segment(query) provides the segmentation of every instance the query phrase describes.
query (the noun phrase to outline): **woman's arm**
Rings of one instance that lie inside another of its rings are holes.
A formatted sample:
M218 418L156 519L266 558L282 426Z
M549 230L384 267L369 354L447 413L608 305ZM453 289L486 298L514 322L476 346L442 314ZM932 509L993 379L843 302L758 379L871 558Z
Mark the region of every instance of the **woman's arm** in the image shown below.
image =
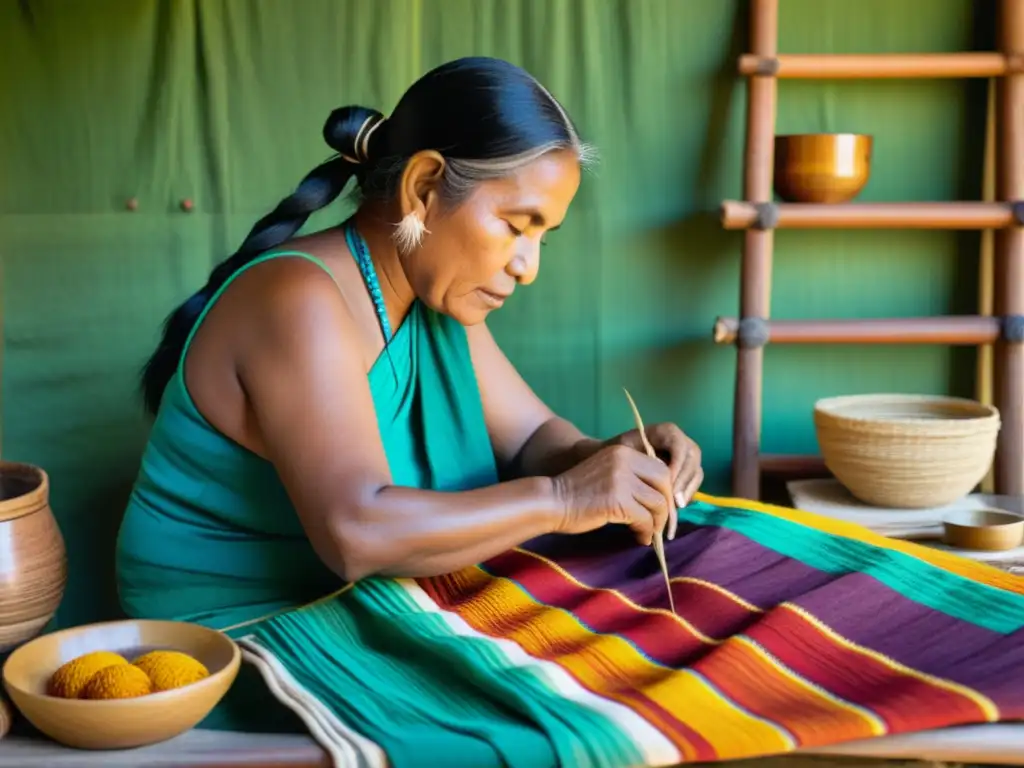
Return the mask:
M509 476L554 476L567 470L607 446L620 445L639 451L645 450L638 430L631 430L608 440L601 441L588 437L569 422L556 416L527 385L498 346L484 323L467 330L491 441L500 464ZM700 487L703 477L700 448L673 423L646 425L646 436L670 470L673 486L672 495L677 506L685 506ZM672 515L668 531L670 538L674 538L677 521Z
M525 478L470 492L442 493L393 486L379 432L355 322L334 281L315 265L288 265L287 269L268 264L261 278L268 286L238 359L239 379L248 399L266 458L273 463L317 552L327 565L348 581L374 574L417 576L449 572L486 559L544 533L560 529L566 512L551 480L544 478Z
M594 454L609 443L586 436L572 423L558 416L553 416L538 427L529 437L513 461L514 476L527 476L532 475L553 477L566 471Z

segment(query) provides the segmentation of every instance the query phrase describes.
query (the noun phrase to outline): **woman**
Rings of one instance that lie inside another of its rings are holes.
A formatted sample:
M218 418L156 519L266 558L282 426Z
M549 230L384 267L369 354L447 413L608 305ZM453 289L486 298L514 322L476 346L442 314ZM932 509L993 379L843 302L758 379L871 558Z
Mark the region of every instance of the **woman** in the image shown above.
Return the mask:
M225 628L313 600L347 582L374 576L430 576L472 565L545 533L583 533L611 524L627 525L642 544L675 532L675 506L686 504L701 483L700 450L675 424L650 426L647 435L666 462L647 458L636 430L599 442L557 416L532 392L493 340L485 321L518 288L537 278L543 236L563 223L589 153L561 104L527 72L501 60L468 57L436 68L410 87L390 117L360 106L337 109L327 119L324 138L339 155L313 170L275 210L257 223L237 252L214 269L207 283L172 314L142 379L146 405L156 418L119 538L118 575L122 605L130 616L185 619ZM362 199L358 212L341 226L295 238L307 217L339 196L353 177Z
M666 462L647 458L634 431L600 443L550 413L516 373L487 331L486 316L537 275L542 237L564 220L588 153L563 109L535 79L505 62L471 58L442 66L414 84L389 117L351 106L332 113L324 134L340 156L313 171L173 315L143 377L146 402L157 416L117 548L121 599L129 615L193 620L233 633L252 661L208 725L260 730L301 727L276 700L284 700L340 765L449 766L648 766L752 757L893 733L1024 717L1024 580L939 551L892 541L822 517L735 500L691 499L701 481L698 448L673 425L648 430ZM292 240L307 215L336 198L354 175L363 199L356 216L335 229ZM650 551L623 545L622 524L645 546L664 530L674 539L678 502L686 529L666 546L675 614Z

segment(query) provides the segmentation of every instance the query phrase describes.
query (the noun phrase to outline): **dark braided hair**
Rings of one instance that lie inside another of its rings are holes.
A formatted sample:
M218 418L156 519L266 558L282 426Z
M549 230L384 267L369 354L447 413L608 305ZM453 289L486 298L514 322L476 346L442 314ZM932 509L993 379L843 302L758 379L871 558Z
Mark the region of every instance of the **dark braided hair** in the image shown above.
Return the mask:
M570 148L584 164L591 158L589 148L582 144L565 110L539 82L519 67L498 59L471 57L450 62L429 72L410 87L387 120L379 111L355 105L333 110L322 131L327 144L339 154L305 176L294 192L256 223L237 251L213 269L205 285L172 313L165 322L161 340L142 371L142 390L145 407L152 415L157 412L165 389L180 363L187 338L210 300L233 274L260 255L293 238L311 214L335 201L354 177L364 199L389 199L395 195L407 160L418 151L437 150L447 159L440 193L447 204L457 204L482 180L503 177L549 151Z

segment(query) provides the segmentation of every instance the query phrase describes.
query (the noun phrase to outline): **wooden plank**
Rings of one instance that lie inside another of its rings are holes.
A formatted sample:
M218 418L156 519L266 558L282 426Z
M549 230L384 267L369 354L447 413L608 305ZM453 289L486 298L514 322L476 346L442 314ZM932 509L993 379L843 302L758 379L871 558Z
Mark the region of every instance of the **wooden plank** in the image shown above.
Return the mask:
M827 478L832 476L831 472L827 469L822 458L816 455L782 454L766 454L761 457L760 465L762 473L779 479L790 480Z
M133 768L144 765L148 768L227 768L236 766L250 768L329 768L332 764L326 752L308 736L229 732L195 729L166 742L131 750L103 751L98 752L69 749L44 738L24 735L9 735L0 745L0 768Z
M767 320L768 343L779 344L904 344L977 345L990 344L1000 336L1000 322L998 318L990 316L948 316L940 317L876 319L784 320ZM719 344L735 344L740 332L740 317L721 317L716 320L713 332L714 341Z
M986 202L995 201L996 161L996 79L989 79L987 92L982 187L982 199ZM978 314L983 315L993 315L994 308L994 230L986 229L981 232L979 260L979 275ZM993 359L994 349L992 344L982 344L978 349L976 364L976 376L975 397L985 405L993 404ZM994 493L994 463L981 483L981 490L986 493Z
M42 739L19 736L4 742L0 754L0 768L134 768L143 764L149 768L306 768L328 768L331 764L326 754L307 736L278 735L194 730L168 742L135 750L95 752L68 749ZM721 768L733 766L748 768L890 768L889 764L875 761L889 759L962 763L1024 765L1024 724L1008 723L967 726L859 741L760 759L720 762Z
M763 347L738 349L734 399L732 486L734 495L754 499L760 496L760 477L758 458L762 417ZM743 193L746 199L758 202L769 202L772 198L772 187L777 81L771 76L754 76L748 82L744 186ZM740 312L743 317L768 318L770 305L773 234L772 230L748 230L745 235L741 268ZM778 0L751 0L751 50L760 56L774 56L777 52Z
M992 765L1024 765L1024 723L1001 723L958 727L851 742L827 748L813 750L815 754L843 755L881 758Z
M1001 413L1002 425L999 435L995 463L995 487L998 494L1024 494L1024 342L999 342L994 351L994 403ZM998 144L997 196L1004 201L1024 201L1024 74L1012 74L1001 79L997 100ZM997 240L995 275L995 314L1003 316L1024 316L1024 227L1017 226L999 233ZM1024 55L1024 0L1001 0L999 26L1001 49L1008 55Z
M1005 202L902 202L894 203L802 204L798 203L781 203L776 206L778 215L773 227L783 229L929 229L962 230L1000 229L1013 226L1015 222L1011 205ZM759 213L755 202L729 200L722 203L720 211L722 225L727 229L750 229L758 224Z
M1001 76L1010 72L1021 72L1024 61L1019 57L1008 57L999 52L964 52L935 54L786 54L775 56L761 56L746 54L740 57L737 68L742 75L770 74L780 79L873 79L896 78L914 79L935 78L980 78Z

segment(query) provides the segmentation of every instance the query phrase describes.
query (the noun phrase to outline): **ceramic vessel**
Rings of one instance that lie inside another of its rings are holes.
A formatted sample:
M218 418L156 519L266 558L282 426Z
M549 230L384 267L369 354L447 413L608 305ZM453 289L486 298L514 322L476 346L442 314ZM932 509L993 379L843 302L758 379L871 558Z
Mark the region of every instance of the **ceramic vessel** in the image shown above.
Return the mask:
M66 554L64 541L49 504L49 483L47 473L34 466L20 463L0 462L0 656L37 635L53 617L63 597L67 576ZM10 727L12 714L8 704L0 696L0 739Z
M774 183L776 194L785 202L832 204L848 202L856 197L869 179L872 144L872 137L867 134L812 134L780 135L775 137L774 158Z
M0 740L9 731L12 720L12 713L10 705L2 698L0 698Z
M0 653L4 653L38 634L54 615L62 599L67 577L67 566L65 544L49 504L49 483L47 474L38 467L22 463L0 462Z
M995 509L981 509L977 510L962 510L951 514L943 519L944 534L943 540L946 544L962 549L989 551L1004 551L1016 548L1024 544L1024 517Z
M28 642L11 654L2 671L4 688L22 715L41 732L60 743L78 749L125 749L154 744L177 736L200 723L224 696L237 676L241 660L240 648L226 634L200 625L182 622L150 620L126 620L81 626L49 633ZM183 687L132 698L97 700L58 698L47 694L47 682L61 665L85 653L103 650L122 653L128 660L153 649L168 649L184 652L204 664L210 673L207 678Z

